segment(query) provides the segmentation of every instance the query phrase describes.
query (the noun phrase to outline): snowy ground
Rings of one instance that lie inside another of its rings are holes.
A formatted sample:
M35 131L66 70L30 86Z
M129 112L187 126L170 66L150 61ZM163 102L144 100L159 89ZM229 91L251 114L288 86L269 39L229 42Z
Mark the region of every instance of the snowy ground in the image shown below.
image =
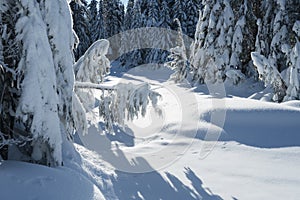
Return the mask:
M159 104L162 111L162 116L158 116L150 107L147 117L129 123L125 131L115 129L117 134L103 134L100 130L102 123L98 124L97 109L88 115L90 122L89 136L82 142L96 149L99 153L90 151L80 146L76 145L82 157L81 166L76 166L79 160L69 156L65 167L54 169L38 166L34 168L29 164L23 164L12 162L3 162L0 166L0 189L4 184L13 189L18 188L22 195L28 199L43 199L49 195L49 199L61 199L58 191L72 191L76 199L99 199L102 193L106 199L168 199L210 199L299 199L300 193L299 187L300 183L300 107L298 102L289 102L280 105L246 98L252 94L261 90L261 84L248 84L226 90L228 94L223 98L223 88L206 87L190 88L186 84L176 85L167 80L170 74L170 70L162 69L155 71L143 68L137 68L126 73L113 70L106 84L114 84L120 81L149 82L155 90L161 94L162 98ZM37 191L37 195L33 196L30 190ZM63 196L63 199L71 199L71 196ZM85 194L87 198L80 198Z

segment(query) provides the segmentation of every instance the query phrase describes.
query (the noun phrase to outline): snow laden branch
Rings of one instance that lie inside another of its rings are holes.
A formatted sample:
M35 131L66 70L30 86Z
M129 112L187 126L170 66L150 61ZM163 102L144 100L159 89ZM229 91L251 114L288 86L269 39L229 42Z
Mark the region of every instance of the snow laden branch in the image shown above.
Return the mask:
M149 84L145 83L138 85L120 83L114 87L114 90L110 90L108 94L103 91L102 94L99 109L100 116L104 119L106 129L111 132L114 124L121 125L119 126L124 126L125 119L133 121L134 117L145 116L147 107L151 103L157 112L160 113L160 111L157 106L158 98L160 97L159 93L152 91Z
M109 42L106 40L99 40L93 44L74 66L75 71L77 71L76 76L75 91L73 99L73 107L75 119L75 126L77 130L83 133L87 133L87 129L86 112L88 112L95 108L95 99L96 101L94 90L97 89L102 91L100 99L99 112L100 116L104 121L107 130L112 131L113 124L124 126L125 119L132 120L136 117L143 116L146 114L147 106L151 103L155 110L160 111L157 107L157 103L160 96L157 92L152 91L149 84L145 83L138 85L120 83L120 84L112 86L107 86L102 84L106 75L109 74L110 63L106 56L109 46Z
M278 102L282 102L286 94L286 91L287 87L283 79L275 66L274 59L270 58L268 59L264 56L256 52L252 52L251 55L253 62L256 67L259 74L259 78L265 83L265 86L270 86L273 88L274 92L273 101Z
M83 89L93 89L106 90L110 91L111 90L115 90L115 87L113 86L108 86L100 84L96 84L88 82L75 82L75 88L80 89L80 88Z

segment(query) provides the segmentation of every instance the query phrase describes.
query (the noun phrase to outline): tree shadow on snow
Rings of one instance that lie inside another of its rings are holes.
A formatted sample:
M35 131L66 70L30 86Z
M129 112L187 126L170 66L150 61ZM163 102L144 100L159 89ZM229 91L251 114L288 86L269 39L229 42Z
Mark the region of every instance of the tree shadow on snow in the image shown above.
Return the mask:
M135 199L156 200L170 200L168 199L177 200L221 200L222 198L217 195L210 194L212 193L206 190L209 189L204 188L201 179L190 169L187 170L186 173L187 178L191 181L193 188L187 186L177 177L169 173L165 173L165 177L153 169L151 167L147 161L143 158L139 157L133 162L123 160L130 168L131 171L136 169L138 171L144 169L151 172L145 173L132 173L121 171L116 171L116 176L112 178L112 182L114 189L115 195L121 200ZM122 157L123 155L118 154L119 157Z
M106 137L111 141L116 141L121 143L127 146L128 147L133 147L135 143L134 142L134 138L135 138L134 134L131 129L125 127L124 130L121 128L117 126L113 126L113 128L112 133L106 133ZM102 130L105 130L105 125L103 122L99 122L99 128L100 126Z

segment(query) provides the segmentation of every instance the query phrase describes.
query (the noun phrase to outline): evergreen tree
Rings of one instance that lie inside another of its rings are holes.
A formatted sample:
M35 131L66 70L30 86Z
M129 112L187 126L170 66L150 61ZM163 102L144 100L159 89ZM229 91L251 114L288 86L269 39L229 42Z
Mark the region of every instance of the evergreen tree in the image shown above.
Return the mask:
M234 20L234 14L230 4L227 0L223 1L215 0L216 1L203 2L204 8L200 14L196 32L195 37L195 41L192 45L191 56L191 61L193 66L194 80L198 82L203 83L208 81L213 83L217 81L222 83L226 78L226 71L231 70L230 65L231 47L232 43Z
M89 21L87 17L88 16L87 7L87 2L84 0L79 1L73 0L69 3L72 11L73 23L74 32L75 31L78 37L79 41L79 43L77 47L74 51L75 57L76 60L83 55L86 50L87 50L91 43L90 38L90 34Z
M160 50L156 48L154 48L158 46L157 39L158 38L161 36L156 29L149 29L147 32L147 37L145 41L149 44L147 44L148 47L152 47L152 49L144 50L145 56L145 62L148 63L155 63L159 61L160 59L160 55L159 57ZM159 14L159 8L158 1L156 0L151 0L149 1L148 2L148 14L147 18L146 27L156 27L158 26Z
M181 23L183 33L187 34L187 16L185 12L185 8L187 1L188 0L175 0L175 2L172 8L173 12L172 18L174 19L177 18ZM173 27L174 28L177 26Z
M134 13L134 0L129 0L126 8L126 12L124 18L124 30L130 30L132 28L132 24Z
M24 141L18 139L13 137L14 132L15 118L16 110L18 103L20 95L20 91L17 89L21 80L21 76L17 76L15 72L18 67L18 64L21 58L21 43L17 39L17 34L15 28L18 18L17 14L18 10L17 2L13 1L3 1L0 6L0 20L1 18L0 29L1 40L0 47L0 91L1 95L0 108L1 113L0 122L0 154L3 159L8 159L8 147L13 143L23 143Z
M185 11L187 19L185 23L186 23L186 32L185 34L189 36L191 38L193 38L196 30L196 27L199 16L199 11L201 4L198 0L187 0L186 3L185 7Z
M75 40L72 29L69 7L66 1L28 1L22 0L17 2L11 1L5 1L1 7L2 23L6 30L2 29L3 58L1 62L1 74L4 74L4 80L2 75L1 80L4 84L0 91L3 95L0 108L3 109L1 120L1 154L4 159L13 159L24 160L47 165L60 165L62 162L62 143L73 130L72 98L74 77L73 70L73 56L72 49ZM9 148L5 149L6 144L9 144Z
M134 34L130 36L130 43L132 46L131 50L132 49L137 49L132 52L130 57L129 60L130 67L135 67L139 65L144 63L143 56L143 52L141 46L141 42L143 42L141 38L143 37L142 32L138 30L136 30L132 33ZM144 16L141 12L141 8L139 3L136 3L134 7L134 14L132 26L133 29L137 29L142 27L143 26Z
M183 38L183 33L182 33L180 21L177 18L178 28L177 45L175 48L171 48L170 51L171 53L168 58L171 60L165 64L168 67L174 70L176 72L175 73L171 75L171 79L175 81L176 82L181 82L185 79L187 78L189 71L189 65L187 59L185 44Z
M89 5L89 23L90 41L92 43L96 41L96 40L101 39L105 37L105 30L103 18L103 9L102 0L99 1L99 5L96 0L92 0ZM99 7L99 9L97 9L97 8L97 3Z
M122 32L123 28L124 12L124 7L120 0L103 0L103 15L105 24L106 32L108 38L121 32Z
M170 15L170 11L167 0L162 0L161 4L159 21L158 23L158 27L163 28L160 30L164 33L159 37L159 40L157 37L156 41L159 42L162 49L170 49L172 44L171 40L172 40L169 30L168 32L167 30L171 29L172 23L171 17ZM160 50L159 53L158 63L164 63L167 61L167 57L169 54L169 52L164 50Z

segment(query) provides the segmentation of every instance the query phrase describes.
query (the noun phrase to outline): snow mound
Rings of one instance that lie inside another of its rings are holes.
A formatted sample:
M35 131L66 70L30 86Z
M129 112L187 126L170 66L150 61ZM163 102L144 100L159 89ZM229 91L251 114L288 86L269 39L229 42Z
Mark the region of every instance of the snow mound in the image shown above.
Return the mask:
M104 199L103 195L95 185L82 175L70 169L64 167L54 168L14 161L4 161L0 163L0 177L1 199L21 199L28 200L26 199L43 200L62 199L83 200L81 199L90 200L99 200Z

